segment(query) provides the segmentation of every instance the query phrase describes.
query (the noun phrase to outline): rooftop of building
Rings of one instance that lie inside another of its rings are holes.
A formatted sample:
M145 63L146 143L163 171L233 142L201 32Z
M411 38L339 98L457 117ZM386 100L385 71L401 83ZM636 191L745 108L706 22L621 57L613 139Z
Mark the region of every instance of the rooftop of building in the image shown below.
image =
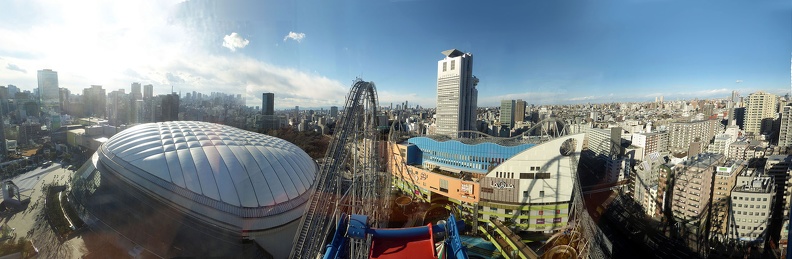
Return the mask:
M708 168L716 164L716 163L725 156L723 154L711 153L701 153L696 156L689 159L682 164L688 168L692 167L701 168Z
M465 54L465 53L457 49L449 49L451 50L447 50L442 52L440 52L444 55L448 57L455 57L460 56Z
M773 190L773 181L771 177L767 176L758 175L747 183L743 185L739 185L735 186L733 192L752 193L771 193Z
M739 173L738 169L744 162L744 160L727 160L721 165L717 167L716 171L716 175L718 176L727 177L731 177L734 173Z

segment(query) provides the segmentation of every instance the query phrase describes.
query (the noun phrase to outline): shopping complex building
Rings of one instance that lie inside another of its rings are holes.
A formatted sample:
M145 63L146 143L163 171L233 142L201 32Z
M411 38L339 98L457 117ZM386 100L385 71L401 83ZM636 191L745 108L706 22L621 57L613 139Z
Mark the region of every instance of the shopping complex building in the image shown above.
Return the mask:
M179 121L142 124L118 133L101 145L93 157L74 174L71 183L70 201L92 231L104 234L104 238L123 249L139 253L145 257L255 257L286 258L291 249L291 244L317 171L316 163L300 148L281 139L222 125L202 122Z
M415 137L392 146L389 153L388 167L398 188L436 206L440 204L452 210L459 210L465 220L477 229L479 225L485 225L494 219L515 226L521 231L552 233L567 227L575 177L577 158L582 150L585 133L560 137L540 144L478 142L474 139L443 140L438 138Z

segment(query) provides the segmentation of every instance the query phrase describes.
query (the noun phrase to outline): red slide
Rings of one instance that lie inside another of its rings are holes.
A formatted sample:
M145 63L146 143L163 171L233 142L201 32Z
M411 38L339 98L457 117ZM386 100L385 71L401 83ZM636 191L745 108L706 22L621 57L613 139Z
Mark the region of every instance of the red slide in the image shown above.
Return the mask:
M425 233L425 234L407 237L373 237L369 258L374 259L400 259L404 258L415 259L436 259L431 224L430 223Z

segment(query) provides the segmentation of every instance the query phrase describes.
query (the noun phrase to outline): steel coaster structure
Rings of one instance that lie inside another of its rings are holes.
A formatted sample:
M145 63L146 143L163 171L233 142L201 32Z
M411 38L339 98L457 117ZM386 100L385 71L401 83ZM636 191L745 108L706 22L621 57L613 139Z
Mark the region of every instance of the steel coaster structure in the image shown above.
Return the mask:
M584 202L583 193L580 181L579 173L577 173L575 179L571 209L570 217L575 217L570 219L571 233L580 233L581 237L580 239L581 243L578 246L578 258L612 258L612 244L593 220L587 210ZM569 156L570 161L574 168L577 168L579 163L577 158L574 154Z
M374 83L358 79L354 80L350 91L347 96L343 112L336 126L333 138L326 153L325 160L321 163L316 182L295 236L290 258L315 258L324 252L328 237L335 229L335 224L342 213L367 215L371 227L381 227L386 225L388 221L387 197L390 185L389 175L383 171L384 162L380 161L379 153L382 145L377 127L377 114L378 100ZM349 258L367 258L371 241L370 237L366 239L353 239L346 243L342 248Z

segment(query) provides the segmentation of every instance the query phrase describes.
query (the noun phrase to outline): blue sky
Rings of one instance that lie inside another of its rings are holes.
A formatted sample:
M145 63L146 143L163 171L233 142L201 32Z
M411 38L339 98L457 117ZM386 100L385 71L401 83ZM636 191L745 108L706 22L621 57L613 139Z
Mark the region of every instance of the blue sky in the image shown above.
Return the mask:
M342 105L351 81L358 76L377 84L381 105L408 101L428 107L435 106L436 61L442 58L441 51L456 48L474 54L474 73L479 79L479 106L497 105L501 99L523 99L536 104L549 104L651 101L662 95L667 100L724 97L733 89L744 95L759 89L783 95L790 91L792 48L792 1L669 1L657 0L595 1L395 1L163 1L119 3L115 1L61 2L12 0L0 2L0 10L7 10L0 21L0 85L13 84L29 90L36 86L35 71L47 67L59 72L61 86L77 91L97 83L109 90L128 89L131 82L154 83L156 93L166 93L171 85L178 91L223 92L246 95L249 105L260 105L261 92L275 92L277 108Z

